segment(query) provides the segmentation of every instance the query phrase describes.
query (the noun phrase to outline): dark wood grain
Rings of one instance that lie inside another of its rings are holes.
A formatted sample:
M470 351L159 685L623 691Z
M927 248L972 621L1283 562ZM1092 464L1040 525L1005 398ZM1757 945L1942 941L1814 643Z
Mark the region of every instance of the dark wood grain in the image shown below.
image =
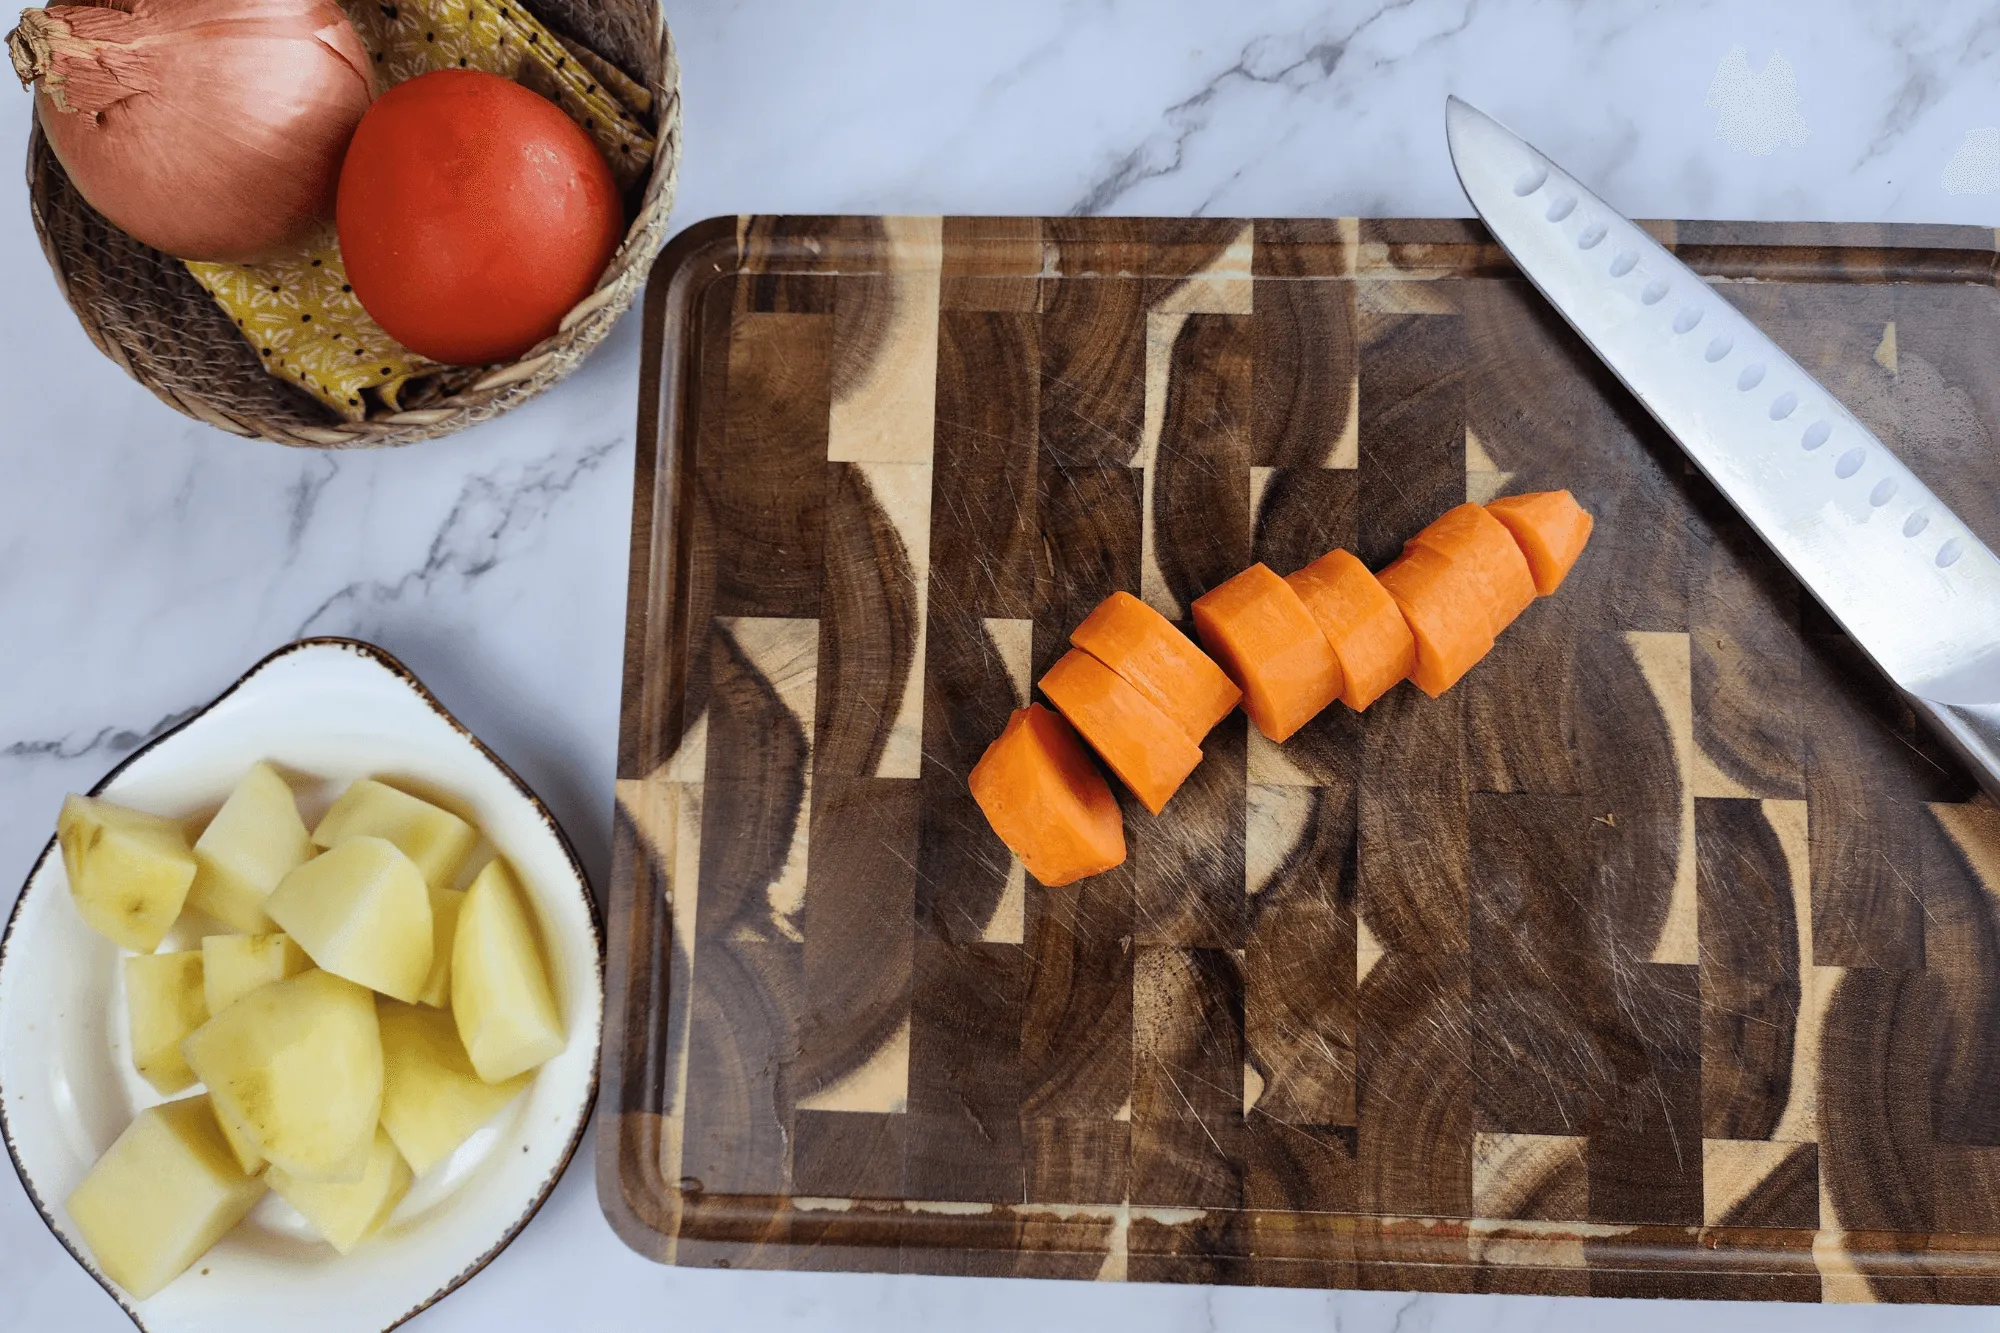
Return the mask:
M1069 466L1044 447L1037 476L1040 539L1035 587L1032 674L1036 681L1069 648L1068 635L1088 612L1113 591L1137 592L1140 582L1144 473L1128 466Z
M1464 954L1390 953L1384 954L1361 980L1359 990L1359 1109L1358 1162L1360 1207L1378 1214L1470 1217L1472 1209L1472 1092L1470 967Z
M599 1193L619 1235L655 1259L746 1268L1720 1299L1997 1301L2000 1287L2000 818L1882 679L1474 224L1460 221L756 218L697 226L666 256L649 314L614 855ZM1570 487L1599 525L1561 594L1530 607L1466 681L1438 701L1403 686L1359 716L1337 703L1277 747L1232 716L1205 739L1206 761L1159 817L1123 798L1129 861L1059 889L1036 883L991 833L965 785L972 766L1092 606L1122 589L1187 625L1188 604L1254 558L1285 574L1339 545L1380 566L1437 513L1470 497ZM2000 313L1992 233L1969 229L1647 223L1721 290L1836 392L1989 541L2000 539Z
M1321 468L1333 460L1351 424L1357 380L1355 306L1352 283L1291 281L1261 284L1252 323L1255 341L1253 361L1254 399L1252 432L1254 461L1260 466ZM1296 226L1259 223L1256 259L1258 276L1306 279L1344 271L1347 250L1338 234L1299 239Z
M907 1180L913 1198L1016 1202L1025 1197L1021 1106L1023 1087L1018 1024L1026 993L1027 959L1020 946L1001 944L945 944L920 939L916 951L911 1045Z
M827 415L830 399L831 320L818 315L774 314L742 317L733 324L728 358L729 392L723 449L696 461L716 582L712 614L810 617L818 615L825 532Z
M1326 1126L1353 1126L1356 1113L1356 946L1354 898L1357 871L1354 790L1345 785L1319 788L1262 788L1252 796L1252 816L1275 864L1250 901L1251 922L1243 954L1245 986L1245 1059L1262 1086L1247 1102L1272 1128L1275 1145L1285 1144L1278 1127L1299 1126L1310 1139ZM1288 839L1263 830L1267 824L1295 830Z
M908 779L839 778L816 774L812 798L811 848L801 925L804 1008L792 1087L801 1098L826 1089L855 1074L910 1022L914 899L920 807L919 784Z
M1696 809L1699 886L1700 984L1703 1013L1702 1089L1704 1137L1723 1140L1767 1139L1774 1135L1791 1096L1802 989L1801 937L1792 897L1790 862L1759 802L1740 800L1699 800Z
M918 583L910 554L860 464L831 463L825 490L825 546L819 626L819 669L825 676L825 687L816 691L815 772L848 777L874 776L882 762L915 659L923 589Z
M1250 563L1251 331L1248 319L1232 315L1190 314L1171 345L1165 401L1153 483L1154 553L1171 605L1182 608Z
M1601 952L1591 934L1598 889L1589 859L1592 807L1582 799L1524 794L1481 794L1471 799L1470 828L1476 889L1470 919L1473 990L1474 1117L1478 1129L1496 1134L1572 1137L1583 1134L1591 1090L1607 1071L1592 1024L1602 1006ZM1522 1179L1512 1185L1497 1176L1494 1188L1505 1195L1537 1196L1557 1187L1521 1174L1558 1174L1574 1161L1572 1175L1581 1176L1582 1154L1558 1154L1551 1143L1520 1159L1535 1166L1507 1170L1509 1155L1496 1150L1496 1170Z
M1469 358L1464 319L1454 315L1375 316L1363 323L1360 350L1359 472L1361 489L1355 553L1372 568L1380 568L1398 555L1407 539L1439 514L1465 500L1465 376Z
M1037 1119L1116 1122L1130 1102L1133 1064L1133 963L1130 865L1059 889L1037 886L1028 894L1026 936L1031 971L1021 1031L1024 1113Z
M1036 498L1036 378L994 378L985 369L993 364L1019 364L1035 355L1035 321L1017 313L943 310L939 318L928 603L928 639L924 678L923 833L918 849L918 925L947 939L981 939L1006 888L1010 857L978 811L965 782L973 766L1021 698L987 622L1032 620L1039 539Z
M1233 953L1225 949L1141 945L1136 950L1133 986L1132 1201L1137 1204L1182 1208L1235 1208L1243 1205L1243 995L1241 969Z
M916 864L916 924L923 932L947 939L982 939L1006 890L1012 859L972 800L967 781L975 763L1021 702L999 648L980 617L934 603L931 611L924 694L924 746L921 782L922 836L913 852Z
M1138 451L1143 423L1145 314L1142 282L1139 278L1097 277L1045 284L1040 330L1040 441L1050 458L1064 466L1127 465Z

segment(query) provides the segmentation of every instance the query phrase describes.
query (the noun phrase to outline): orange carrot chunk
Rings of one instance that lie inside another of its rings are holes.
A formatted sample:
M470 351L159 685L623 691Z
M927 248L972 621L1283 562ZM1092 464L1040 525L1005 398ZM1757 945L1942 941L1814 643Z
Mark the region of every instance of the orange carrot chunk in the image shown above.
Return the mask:
M1244 708L1260 731L1274 742L1283 742L1342 693L1342 665L1296 590L1264 565L1257 563L1195 600L1192 610L1197 632L1204 645L1244 692Z
M1527 559L1538 594L1546 596L1556 591L1584 549L1594 525L1593 516L1581 508L1567 489L1503 497L1486 505L1486 511L1507 528Z
M1054 887L1115 867L1127 857L1122 818L1116 799L1068 723L1036 703L1013 712L1002 734L989 746L969 777L970 790L995 832L1039 883Z
M1156 815L1202 758L1201 751L1174 722L1121 677L1089 654L1072 648L1041 679L1039 688L1149 811Z
M1072 633L1069 641L1110 668L1171 719L1197 744L1241 701L1241 691L1216 664L1157 610L1122 590L1105 599Z
M1415 639L1394 599L1362 562L1346 550L1335 550L1284 579L1296 592L1335 651L1344 679L1341 699L1359 712L1412 672L1416 661Z
M1464 565L1486 590L1490 632L1497 637L1535 600L1536 585L1525 556L1504 525L1478 505L1467 503L1449 510L1411 539L1410 545L1423 546Z
M1468 566L1445 557L1429 547L1410 544L1402 556L1381 572L1378 579L1399 607L1415 638L1416 664L1411 679L1433 699L1442 694L1493 648L1494 639L1488 628L1487 588Z

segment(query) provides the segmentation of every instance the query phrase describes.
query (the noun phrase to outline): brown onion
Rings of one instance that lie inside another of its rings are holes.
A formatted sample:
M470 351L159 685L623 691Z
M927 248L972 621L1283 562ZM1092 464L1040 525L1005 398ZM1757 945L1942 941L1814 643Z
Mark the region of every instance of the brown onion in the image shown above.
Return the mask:
M7 46L22 84L36 83L39 121L63 167L91 205L134 238L179 258L249 262L279 255L332 213L339 170L350 134L373 98L372 65L351 23L334 0L118 0L117 4L64 5L25 11Z

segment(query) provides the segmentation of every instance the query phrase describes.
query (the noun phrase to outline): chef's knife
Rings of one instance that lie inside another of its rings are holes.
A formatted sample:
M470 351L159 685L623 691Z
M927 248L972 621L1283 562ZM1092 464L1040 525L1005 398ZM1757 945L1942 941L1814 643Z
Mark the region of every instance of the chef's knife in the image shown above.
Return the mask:
M1447 105L1448 146L1464 190L1491 233L1530 280L1915 706L1963 756L1986 789L2000 801L2000 560L1871 431L1737 309L1654 240L1520 138L1455 96Z

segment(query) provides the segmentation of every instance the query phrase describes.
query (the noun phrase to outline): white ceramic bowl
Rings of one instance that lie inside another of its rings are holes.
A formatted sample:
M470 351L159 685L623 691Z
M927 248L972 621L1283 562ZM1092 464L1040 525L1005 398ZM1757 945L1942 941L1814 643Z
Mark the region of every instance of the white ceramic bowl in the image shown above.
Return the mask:
M186 1274L146 1301L135 1300L101 1273L73 1230L63 1202L138 1110L163 1100L133 1072L127 1051L119 949L86 927L70 902L63 862L52 841L35 864L0 942L0 1128L17 1171L50 1229L142 1328L155 1333L364 1333L391 1328L463 1284L507 1245L546 1199L579 1143L594 1097L603 1000L601 928L583 870L550 813L517 777L446 712L405 667L381 650L352 640L318 639L298 642L266 658L206 709L129 757L94 792L138 808L195 821L211 814L249 765L268 758L293 780L309 825L351 779L380 775L449 806L472 821L517 870L534 907L569 1039L565 1050L541 1068L528 1091L451 1158L420 1179L379 1236L341 1258L274 1194ZM487 859L484 843L467 865L468 874Z

